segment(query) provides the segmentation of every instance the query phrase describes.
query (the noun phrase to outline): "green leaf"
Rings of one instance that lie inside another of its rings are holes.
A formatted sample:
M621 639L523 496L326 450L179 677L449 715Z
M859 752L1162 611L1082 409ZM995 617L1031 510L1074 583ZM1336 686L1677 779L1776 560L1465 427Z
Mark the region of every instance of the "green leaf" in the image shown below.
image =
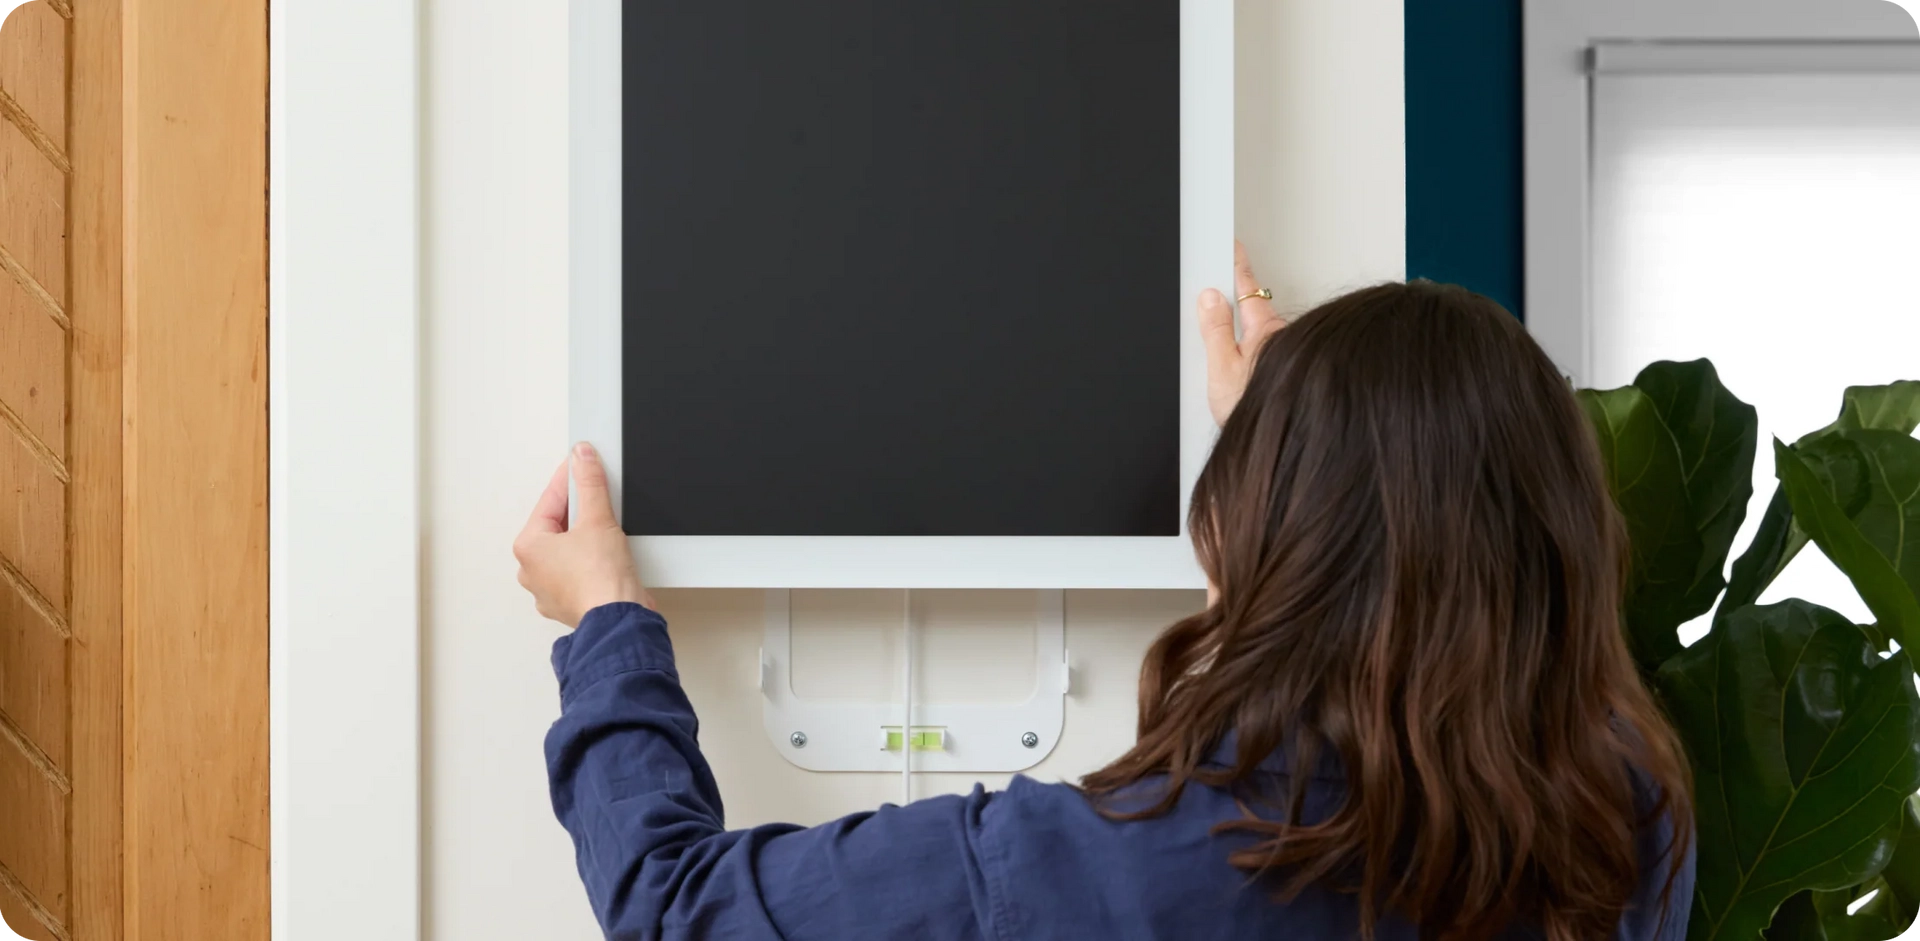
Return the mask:
M1675 626L1710 610L1726 584L1722 574L1734 539L1745 518L1751 496L1758 423L1755 409L1724 388L1711 362L1703 359L1685 363L1657 362L1643 369L1633 383L1649 397L1677 447L1691 524L1700 536L1701 548L1688 586L1676 601L1676 611L1689 612Z
M1841 413L1833 423L1802 438L1798 444L1833 432L1855 430L1888 430L1910 435L1920 426L1920 381L1905 380L1881 386L1856 386L1845 389Z
M1915 742L1920 701L1906 657L1880 658L1861 629L1832 611L1795 599L1780 604L1742 608L1714 633L1664 664L1658 676L1665 704L1684 740L1695 775L1698 873L1689 937L1694 941L1759 939L1781 904L1804 889L1840 890L1877 875L1893 855L1896 830L1889 828L1904 800L1920 786L1920 743Z
M1859 430L1846 432L1817 446L1823 451L1842 441L1852 446L1849 458L1859 460L1856 477L1847 484L1836 483L1829 489L1868 542L1888 560L1912 593L1920 597L1920 440L1895 431Z
M1873 496L1869 463L1860 445L1850 437L1861 432L1832 431L1802 440L1794 449L1822 484L1846 517L1858 526ZM1887 650L1887 635L1876 626L1870 632L1878 649ZM1796 523L1793 527L1796 550L1805 544L1808 538L1804 528ZM1919 448L1920 441L1903 438ZM1876 434L1895 434L1891 432L1872 432Z
M1881 545L1912 546L1917 534L1906 523L1914 497L1907 472L1920 474L1920 469L1890 467L1904 460L1899 454L1868 453L1858 436L1872 436L1867 444L1887 445L1886 437L1901 438L1893 432L1845 432L1841 434L1860 448L1872 471L1873 491L1888 487L1884 501L1876 495L1863 509L1863 522L1872 517L1870 527L1881 541L1877 544L1846 513L1818 472L1793 449L1775 440L1776 472L1789 499L1796 522L1847 577L1878 620L1878 629L1898 640L1903 648L1920 652L1920 600L1895 565L1912 565L1911 553L1920 551L1915 545L1906 558L1883 550Z
M1727 589L1716 615L1715 628L1732 612L1755 602L1806 543L1806 534L1794 525L1790 505L1783 488L1777 487L1748 549L1734 562Z
M1735 563L1716 623L1737 608L1754 602L1807 543L1807 534L1795 523L1783 489L1777 488L1752 543ZM1920 381L1908 380L1882 386L1857 386L1846 389L1840 414L1832 424L1802 437L1795 446L1803 448L1842 431L1878 429L1910 435L1920 423Z
M1608 391L1582 390L1578 397L1595 428L1613 497L1625 520L1630 550L1628 585L1623 611L1628 641L1638 663L1649 672L1681 649L1675 628L1687 619L1680 604L1693 580L1704 544L1690 517L1677 445L1666 429L1652 400L1640 389L1630 386Z
M1860 443L1852 437L1863 432L1850 431L1830 433L1795 445L1794 449L1821 482L1845 515L1851 519L1857 516L1869 501L1871 494L1871 479L1867 460ZM1893 434L1889 432L1873 432L1877 434Z
M1871 880L1840 891L1819 891L1808 893L1812 908L1820 921L1820 933L1830 941L1898 941L1908 934L1904 927L1905 913L1887 892L1884 881ZM1867 902L1852 912L1846 909L1865 898ZM1776 914L1773 924L1780 924L1780 916ZM1779 908L1785 913L1789 906L1783 905Z
M1916 810L1912 797L1907 798L1907 807L1901 808L1901 838L1893 849L1893 856L1879 876L1887 883L1887 892L1907 915L1908 925L1920 914L1920 810Z
M1765 941L1829 941L1822 919L1820 910L1815 905L1813 891L1803 891L1793 895L1779 906L1770 925L1764 933Z
M1709 362L1688 363L1657 363L1643 370L1635 385L1607 391L1583 390L1577 395L1596 432L1613 496L1625 522L1630 545L1630 568L1623 612L1628 639L1637 661L1648 673L1681 649L1677 627L1711 609L1725 585L1722 572L1733 538L1743 520L1749 500L1756 421L1753 409L1726 392Z
M1737 608L1752 603L1809 541L1806 532L1794 519L1785 489L1777 487L1749 549L1735 563L1727 594L1715 623ZM1850 520L1867 505L1869 494L1867 463L1857 444L1847 439L1843 432L1829 430L1805 437L1794 447Z

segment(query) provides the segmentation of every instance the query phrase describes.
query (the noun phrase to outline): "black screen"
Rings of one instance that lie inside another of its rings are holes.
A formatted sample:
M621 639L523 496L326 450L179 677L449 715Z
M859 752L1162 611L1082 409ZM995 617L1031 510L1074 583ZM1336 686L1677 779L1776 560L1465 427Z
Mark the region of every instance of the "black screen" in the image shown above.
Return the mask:
M1184 307L1179 288L1179 0L630 0L624 6L624 406L626 528L639 535L1043 535L1162 536L1178 534L1179 354Z

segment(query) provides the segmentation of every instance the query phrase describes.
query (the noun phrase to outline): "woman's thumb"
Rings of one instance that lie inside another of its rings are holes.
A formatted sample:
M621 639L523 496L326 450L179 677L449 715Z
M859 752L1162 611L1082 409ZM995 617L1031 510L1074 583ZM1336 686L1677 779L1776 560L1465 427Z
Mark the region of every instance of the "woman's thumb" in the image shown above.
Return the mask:
M596 450L589 443L581 442L575 446L572 462L572 473L576 501L575 524L606 525L616 524L605 468Z

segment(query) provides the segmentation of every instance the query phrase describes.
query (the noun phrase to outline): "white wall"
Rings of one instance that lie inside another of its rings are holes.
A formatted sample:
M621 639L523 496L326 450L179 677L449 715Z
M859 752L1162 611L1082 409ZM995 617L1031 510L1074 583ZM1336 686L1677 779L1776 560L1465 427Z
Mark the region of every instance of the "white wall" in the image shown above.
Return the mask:
M424 160L423 491L424 495L426 936L434 941L598 937L574 874L571 848L548 808L540 741L558 706L546 655L555 631L538 620L515 583L508 544L566 445L566 5L490 0L427 0ZM1279 299L1300 306L1369 281L1405 275L1401 0L1242 0L1239 6L1239 229ZM684 679L703 720L702 738L736 826L779 819L813 822L900 798L898 775L808 774L785 763L765 740L752 678L761 628L758 592L665 592ZM1067 596L1067 640L1076 671L1063 745L1032 773L1048 778L1075 777L1119 753L1131 739L1136 672L1141 653L1158 630L1202 602L1196 593L1076 591ZM853 626L812 625L804 637L815 660L850 664L844 684L856 694L883 696L892 689L891 642L855 618L861 598L841 598ZM924 689L972 680L938 671L981 659L974 655L927 667ZM971 778L943 776L917 782L916 794L966 789ZM955 648L964 638L925 636L924 649Z

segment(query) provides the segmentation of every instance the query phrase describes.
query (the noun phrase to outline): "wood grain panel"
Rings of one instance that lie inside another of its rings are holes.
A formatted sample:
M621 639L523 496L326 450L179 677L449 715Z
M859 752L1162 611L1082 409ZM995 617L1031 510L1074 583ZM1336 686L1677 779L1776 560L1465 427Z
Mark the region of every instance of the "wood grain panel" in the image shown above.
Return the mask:
M12 748L0 748L0 807L6 808L7 825L0 828L0 858L7 870L0 873L0 880L5 880L8 872L57 919L64 921L67 913L67 881L66 798L50 780Z
M0 405L10 410L23 426L55 455L64 459L66 447L66 333L39 300L29 295L15 279L0 271ZM0 425L6 424L5 415L0 413Z
M71 128L72 340L70 347L71 623L74 651L71 664L71 871L73 899L70 928L73 941L122 941L124 884L123 709L122 381L123 229L125 223L123 71L125 48L121 0L85 0L74 9Z
M26 937L69 941L70 860L69 823L71 710L66 610L68 605L67 436L67 173L68 27L66 17L44 1L18 8L0 29L0 808L0 912Z
M263 0L39 0L9 19L0 34L0 379L0 614L0 913L29 937L67 941L170 941L189 938L262 939L268 936L267 803L265 330L266 326L266 6ZM29 592L11 594L10 571Z
M4 918L14 932L29 941L62 941L32 915L24 902L3 887L0 887L0 918Z
M68 768L68 695L67 642L12 587L0 585L0 727L8 723L61 772ZM7 742L7 729L0 728L0 748L14 747Z
M0 245L52 298L63 303L66 294L65 217L66 177L13 123L0 120L0 179L6 182L0 189Z
M127 167L124 403L126 596L126 939L265 939L269 930L268 842L266 288L267 11L264 3L226 0L139 0L126 45L129 153L138 155Z
M0 434L0 565L11 566L54 612L64 615L66 594L66 547L65 486L48 465L11 434ZM0 571L0 581L11 581L11 573Z
M30 2L16 9L0 29L0 90L12 98L57 147L65 151L67 138L67 21L47 2Z

